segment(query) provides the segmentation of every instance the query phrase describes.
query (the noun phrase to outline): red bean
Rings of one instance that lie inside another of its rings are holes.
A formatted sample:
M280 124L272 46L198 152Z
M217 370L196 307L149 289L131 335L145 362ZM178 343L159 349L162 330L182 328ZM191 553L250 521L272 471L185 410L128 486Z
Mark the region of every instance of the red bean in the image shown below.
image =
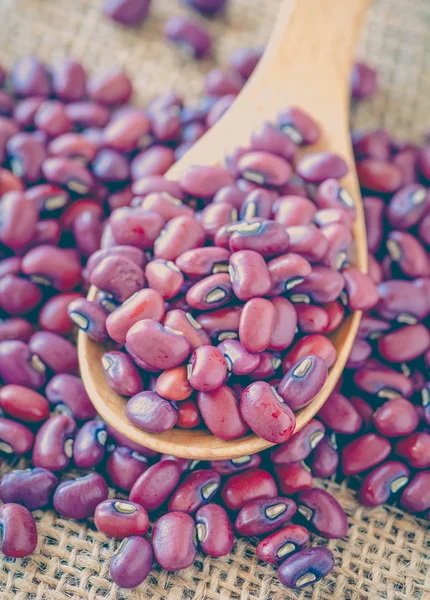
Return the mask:
M335 392L330 395L320 410L318 414L322 421L331 429L336 433L350 435L358 432L361 428L362 424L362 420L359 414L347 398L341 394Z
M8 340L0 342L0 376L5 384L15 384L34 389L38 389L42 387L46 380L46 367L37 356L31 353L27 344L23 342L15 340Z
M395 453L406 461L412 468L419 469L427 469L430 465L430 433L424 432L417 432L399 440L395 446Z
M179 309L171 310L165 315L163 322L164 326L174 330L181 331L188 341L192 350L204 345L210 345L210 338L199 322L189 313ZM213 315L218 311L214 311L211 315ZM202 314L202 318L207 315Z
M163 299L158 291L150 289L143 289L138 291L109 315L106 321L106 328L111 338L120 343L124 343L128 332L134 324L141 320L148 319L155 321L161 321L164 315L165 307Z
M318 443L313 454L311 467L312 473L317 477L328 478L336 473L339 461L339 455L336 441L335 434L327 435Z
M311 419L302 429L294 434L290 439L273 450L270 455L272 463L276 465L290 464L305 460L324 437L325 428L323 424L315 419Z
M391 231L388 235L386 246L392 261L396 262L403 273L408 277L412 278L426 276L430 275L430 265L429 254L423 247L418 239L408 232L400 231Z
M296 304L295 308L297 314L298 326L301 332L306 333L325 333L329 324L329 317L327 312L323 307L309 304Z
M296 463L292 463L285 465L277 465L275 468L276 479L281 493L287 495L292 495L302 490L311 488L313 482L312 475L309 468L303 462L298 462Z
M282 196L277 199L273 205L273 210L276 221L285 227L298 226L306 226L311 224L317 210L315 204L307 198L304 198L300 196Z
M255 218L266 219L270 219L272 214L272 208L274 201L274 195L272 191L259 188L247 194L241 205L240 210L240 219L247 221L249 221ZM289 140L284 135L283 138Z
M354 374L354 383L362 390L370 394L376 395L380 397L389 399L401 396L408 399L413 393L413 387L412 383L405 375L387 367L381 365L381 368L368 368L364 367L358 370Z
M321 209L335 208L345 210L352 220L356 215L355 203L353 198L346 189L341 186L337 180L338 178L330 178L321 182L317 189L315 197L315 201L318 207Z
M230 277L227 273L221 273L219 274L211 275L202 279L191 287L186 294L186 300L191 307L197 310L215 309L223 306L229 303L232 297L232 283Z
M118 538L123 538L138 535L143 536L148 531L149 521L146 510L142 507L135 503L121 500L105 500L99 504L96 508L94 516L94 521L97 529L106 535Z
M238 438L246 434L248 429L241 413L238 400L232 390L227 385L223 385L213 391L202 391L197 394L197 400L199 409L202 417L207 427L213 434L222 439L229 440Z
M35 235L38 216L36 208L33 204L28 203L24 193L17 191L12 191L2 195L0 205L0 213L1 217L0 226L0 241L5 245L15 252L21 252L30 243Z
M15 64L11 73L11 79L12 87L16 95L25 97L32 96L41 96L45 97L50 95L51 89L50 79L44 65L37 58L30 56L19 59Z
M268 300L261 298L253 298L246 303L242 310L239 325L239 337L241 342L245 349L252 353L262 352L269 347L273 330L275 325L276 311L275 306Z
M16 341L27 342L33 333L34 331L33 326L23 318L17 317L13 318L0 320L0 342L9 341Z
M244 420L251 429L258 435L264 439L274 443L280 443L284 442L292 435L295 425L295 418L293 413L276 391L267 382L259 381L249 385L243 392L241 397L240 406L241 413Z
M211 198L223 187L229 185L233 185L234 181L229 171L223 167L209 166L191 166L185 171L180 180L180 184L182 188L187 194L201 198Z
M35 355L54 373L65 373L76 374L78 371L78 361L76 347L70 342L64 338L56 334L45 331L40 331L33 334L29 341L29 350Z
M79 420L86 420L94 418L97 413L90 400L83 383L79 377L70 374L62 373L54 376L47 385L45 391L46 396L49 402L56 407L56 412L67 414Z
M377 465L386 459L389 455L391 451L391 445L388 440L374 433L368 433L354 440L345 446L342 451L342 470L345 475L351 475L365 471Z
M26 454L33 447L34 439L34 435L29 428L22 424L13 420L0 417L0 451L6 454L12 454L19 455Z
M334 363L336 359L336 351L333 345L328 338L320 334L312 334L301 338L285 356L282 364L282 368L285 374L304 357L314 355L318 356L324 359L329 369Z
M305 356L289 369L279 384L277 390L288 406L293 410L297 410L307 405L319 392L324 384L328 374L327 365L323 357L311 355Z
M75 438L73 449L73 458L76 466L80 468L89 469L94 467L100 463L103 459L105 454L105 446L107 439L106 425L102 421L96 420L92 420L85 423L78 432Z
M175 491L170 499L168 507L170 512L178 510L182 512L193 513L204 504L210 501L216 493L220 486L220 477L218 473L208 469L201 469L192 472L186 476L183 481Z
M272 564L276 564L305 545L310 540L310 534L302 525L288 525L287 526L270 535L259 542L256 548L256 555L263 561Z
M422 324L407 325L393 332L381 336L378 340L378 349L382 357L389 362L397 363L408 362L414 360L426 352L430 346L430 333L426 326Z
M240 226L233 231L229 239L229 247L232 252L236 252L240 250L252 250L257 252L266 258L278 255L286 251L289 243L289 237L284 227L275 221L267 221L259 222L255 221L254 223L243 227Z
M241 457L235 459L219 461L211 461L210 464L211 468L217 472L222 475L231 475L241 471L247 470L259 467L262 461L260 454L255 454Z
M277 496L277 488L273 477L267 471L254 468L231 476L227 480L224 484L221 493L222 498L227 507L231 510L236 511L240 510L245 504L254 500L269 498L273 498Z
M220 387L225 381L227 374L227 364L223 354L219 349L211 346L201 346L193 352L189 365L189 371L188 378L191 385L194 389L204 392L214 390Z
M110 455L105 466L105 472L112 485L126 491L130 491L140 476L148 469L147 458L141 455L137 452L122 446L117 446Z
M387 437L398 437L408 435L414 432L420 422L414 405L410 402L400 397L388 401L384 404L375 412L374 419L375 426L379 433Z
M13 316L22 315L26 315L32 312L41 302L43 296L40 287L28 280L13 275L9 274L0 278L0 308L8 314Z
M13 558L21 558L29 555L36 549L38 538L36 524L34 518L27 508L18 504L8 503L0 507L0 522L2 531L1 550L6 557Z
M271 286L271 282L268 269L261 255L251 250L242 250L234 253L230 256L230 265L229 269L234 293L241 300L245 301L255 297L263 296L267 294Z
M42 329L61 335L68 335L72 333L75 325L68 315L68 307L71 302L82 297L80 293L65 293L63 294L59 294L49 299L40 309L38 320Z
M194 540L194 534L195 524L194 520L190 515L178 511L174 511L161 516L155 523L152 534L152 541L155 557L159 565L166 570L170 572L186 568L192 564L196 555L196 548Z
M381 193L392 193L398 190L401 186L403 182L402 170L396 165L382 160L370 159L364 159L357 162L356 167L360 185L369 191Z
M348 166L342 158L334 154L327 152L321 152L309 154L302 158L296 166L296 171L298 175L308 182L318 184L329 178L340 179L346 175L348 171Z
M81 281L81 265L76 251L69 249L56 248L48 245L41 245L30 250L24 257L22 265L22 269L23 273L29 276L34 282L49 285L61 292L65 292L72 291Z
M42 395L35 391L20 385L5 385L0 390L0 407L14 418L27 422L39 422L45 420L49 415L49 404L46 399Z
M288 253L277 257L271 260L267 263L271 281L271 286L270 293L275 295L284 293L289 291L301 283L311 275L312 269L308 261L298 254Z
M224 508L216 504L211 503L199 508L196 514L196 535L199 546L205 554L214 557L219 557L227 555L232 549L234 542L232 527L227 513Z
M317 142L320 137L321 133L320 127L312 117L298 108L298 107L291 106L278 114L277 119L278 124L282 132L287 135L298 145L307 144L313 144Z
M387 502L391 495L395 494L408 483L410 475L409 469L401 463L396 461L388 461L372 470L362 481L358 496L362 504L373 507L381 505Z
M153 553L151 545L144 537L132 536L123 540L112 559L110 566L110 575L114 583L123 588L133 588L141 584L148 576L152 567L153 559Z

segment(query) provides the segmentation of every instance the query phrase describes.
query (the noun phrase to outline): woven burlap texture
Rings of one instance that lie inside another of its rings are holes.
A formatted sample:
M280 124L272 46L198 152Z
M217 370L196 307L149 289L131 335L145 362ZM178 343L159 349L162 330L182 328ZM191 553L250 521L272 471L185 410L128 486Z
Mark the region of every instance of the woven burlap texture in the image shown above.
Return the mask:
M177 574L170 574L155 568L147 581L134 591L121 591L108 579L109 563L117 543L94 530L94 526L60 518L54 511L37 512L39 543L37 552L23 560L0 560L0 600L145 600L149 598L156 600L282 600L286 599L341 600L430 600L430 551L427 524L391 506L370 510L359 507L347 485L333 482L326 484L348 513L350 525L348 538L327 544L336 554L336 568L322 583L298 593L287 590L278 583L274 569L258 561L254 553L255 541L237 540L232 555L216 561L199 555L193 566ZM10 66L17 57L33 53L51 63L68 53L82 60L91 71L107 70L114 65L124 65L135 81L137 102L145 102L157 93L175 89L191 99L201 92L203 74L214 65L209 61L199 65L186 61L163 42L162 29L167 16L187 12L178 0L153 0L152 17L141 27L133 31L117 27L100 15L101 0L0 0L0 62ZM375 0L358 52L376 66L381 74L382 89L376 98L357 107L353 117L354 126L384 126L402 136L419 140L421 133L430 129L430 0ZM266 41L278 9L279 0L231 0L227 15L208 24L215 38L217 60L224 63L231 50L242 45L254 45ZM3 465L2 472L11 467Z

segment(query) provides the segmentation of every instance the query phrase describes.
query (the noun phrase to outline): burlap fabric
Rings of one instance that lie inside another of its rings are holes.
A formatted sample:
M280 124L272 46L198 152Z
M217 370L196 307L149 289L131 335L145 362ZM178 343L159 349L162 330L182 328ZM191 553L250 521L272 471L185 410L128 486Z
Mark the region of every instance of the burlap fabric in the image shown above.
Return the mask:
M54 511L36 513L40 541L36 553L23 560L2 559L0 563L0 600L144 600L148 598L172 600L282 600L286 599L353 600L430 600L430 547L427 522L418 520L391 506L370 510L357 505L353 491L344 483L329 482L326 486L339 500L349 515L350 529L347 539L328 543L336 555L337 567L321 584L300 593L290 592L278 583L273 567L259 563L254 554L255 543L237 539L233 554L225 559L216 560L199 556L193 567L173 575L156 568L142 586L132 591L121 591L108 579L109 563L117 543L94 530L94 526L60 518ZM81 59L92 70L104 70L116 65L124 65L136 81L137 101L149 100L157 92L176 89L190 99L200 93L203 73L213 65L209 62L199 65L184 61L170 48L165 47L162 35L163 23L168 16L186 11L177 0L154 0L151 18L138 30L125 30L114 26L100 15L101 0L0 0L0 62L10 66L17 57L32 53L52 62L67 53ZM424 130L430 130L430 0L376 0L369 17L359 53L373 63L381 73L382 89L377 98L363 104L354 112L354 126L384 126L402 136L418 139ZM223 63L231 50L241 45L262 43L268 37L280 0L232 0L227 15L209 24L216 40L217 57ZM3 465L2 472L11 467Z

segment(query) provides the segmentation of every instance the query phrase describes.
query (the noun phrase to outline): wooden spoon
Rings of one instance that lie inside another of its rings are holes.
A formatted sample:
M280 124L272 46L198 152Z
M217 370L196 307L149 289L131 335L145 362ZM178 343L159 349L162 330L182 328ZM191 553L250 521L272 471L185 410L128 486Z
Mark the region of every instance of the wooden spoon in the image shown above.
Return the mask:
M248 144L252 130L264 120L274 120L278 112L290 105L298 106L315 118L322 125L323 135L318 144L304 151L332 151L342 156L348 163L349 173L341 182L356 200L357 216L354 227L355 254L353 262L364 272L367 268L367 250L364 218L351 144L348 122L349 118L350 77L356 40L369 0L284 0L266 51L253 75L229 110L218 123L193 146L166 174L169 179L178 179L186 168L194 164L222 164L225 154L237 146ZM147 433L131 424L126 416L126 399L113 392L107 384L101 362L105 347L90 340L81 330L78 343L80 366L83 380L89 395L100 416L123 435L135 442L159 452L186 458L209 460L225 460L253 454L273 445L252 433L232 441L224 441L214 436L207 429L187 430L177 428L162 434ZM361 313L357 312L347 317L332 339L337 351L337 359L323 388L310 404L297 413L296 431L304 426L318 411L332 391L342 373L358 329ZM94 299L96 290L91 288L88 298Z

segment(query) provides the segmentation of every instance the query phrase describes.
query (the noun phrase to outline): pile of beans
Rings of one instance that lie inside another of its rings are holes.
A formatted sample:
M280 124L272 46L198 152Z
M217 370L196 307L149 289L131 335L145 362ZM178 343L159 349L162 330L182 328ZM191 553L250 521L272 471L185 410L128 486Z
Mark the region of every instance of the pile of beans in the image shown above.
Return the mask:
M308 547L311 531L326 539L346 536L348 524L344 511L331 495L314 485L313 478L363 474L358 499L370 506L398 499L404 509L427 517L430 510L430 413L428 316L429 310L429 215L430 145L395 144L383 130L353 136L368 225L371 275L380 300L363 297L373 285L345 265L350 245L351 206L336 181L344 171L336 171L325 196L320 193L327 171L313 178L314 164L298 163L294 176L289 165L300 137L316 126L299 112L286 111L275 124L264 123L251 141L251 150L237 150L219 171L196 169L179 183L167 182L161 175L228 107L259 58L258 50L235 52L230 70L214 70L205 81L207 96L196 106L185 106L174 94L155 99L145 111L128 107L133 85L121 71L88 80L82 65L70 59L51 71L33 57L19 60L9 76L0 69L0 81L10 86L0 90L0 317L0 452L9 459L25 457L30 468L6 473L0 483L1 552L15 559L32 553L37 545L36 523L30 511L53 506L64 518L91 519L104 534L124 540L111 562L111 579L124 588L137 586L148 576L154 560L170 572L190 566L198 550L210 556L225 556L233 547L233 535L258 536L257 557L277 566L281 582L296 589L319 580L333 568L333 554L323 546ZM299 381L287 375L292 366L309 356L301 370L327 369L329 340L323 335L342 321L345 303L353 310L360 306L367 310L343 379L317 418L273 450L228 461L200 463L158 454L129 441L98 418L79 377L74 337L75 322L100 343L110 335L119 346L106 354L103 362L110 385L119 393L172 407L179 427L194 427L201 418L212 429L211 397L237 408L243 378L253 374L244 400L251 405L262 389L278 407L297 409ZM180 340L182 355L178 365L151 364L163 373L147 376L148 357L141 339L125 354L131 305L145 294L154 313L148 321L155 339L169 339ZM255 332L242 323L260 304L262 317L286 305L299 330L284 348L286 329L272 330L267 348L255 352ZM226 268L234 254L251 253L266 276L266 290L247 297L248 284L260 286L263 278L246 282L247 262L233 261L232 283L226 269L211 272L216 262ZM361 64L353 74L353 93L359 99L374 91L375 75ZM83 299L89 284L104 282L95 304ZM222 303L220 290L236 301L219 307L204 302L213 291ZM267 255L262 247L282 239L287 246ZM328 281L340 279L335 299L327 299ZM217 286L189 292L215 276ZM179 220L188 234L178 242L177 233ZM105 276L120 263L119 279ZM249 368L250 356L258 357L246 374L232 369ZM298 264L311 266L310 274L297 272ZM148 542L149 517L157 519ZM261 236L268 227L280 235ZM191 239L192 247L173 254ZM283 404L271 388L275 382ZM328 165L344 165L331 157ZM310 244L307 235L320 241Z

